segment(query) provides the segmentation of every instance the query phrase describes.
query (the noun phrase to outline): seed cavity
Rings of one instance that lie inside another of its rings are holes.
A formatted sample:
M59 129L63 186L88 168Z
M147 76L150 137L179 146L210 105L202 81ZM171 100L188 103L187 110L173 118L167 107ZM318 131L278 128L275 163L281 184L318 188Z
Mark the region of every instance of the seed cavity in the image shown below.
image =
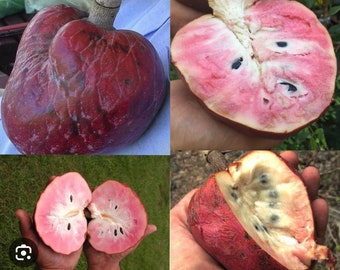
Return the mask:
M121 234L124 234L123 229L121 226L119 229Z
M274 198L275 199L279 197L279 195L277 191L273 189L272 189L268 191L268 195L270 198Z
M235 60L234 61L232 64L231 68L236 70L239 69L242 64L243 60L243 57L240 57Z
M287 47L288 45L288 43L284 41L279 41L275 43L278 45L276 46L283 48L283 47Z
M276 202L269 202L268 206L271 208L276 208L277 204Z
M281 85L284 85L288 87L288 92L295 92L297 91L297 87L292 84L288 82L280 82Z
M261 174L259 178L259 183L262 185L268 185L270 181L268 175L266 174Z
M233 191L231 191L230 194L235 201L237 201L238 197L237 193Z
M255 230L260 232L264 232L268 233L268 230L266 226L262 224L254 224L254 226Z
M270 222L275 223L279 220L279 216L275 214L272 214L270 217Z
M71 229L71 225L72 224L68 223L67 228L67 230L70 230Z

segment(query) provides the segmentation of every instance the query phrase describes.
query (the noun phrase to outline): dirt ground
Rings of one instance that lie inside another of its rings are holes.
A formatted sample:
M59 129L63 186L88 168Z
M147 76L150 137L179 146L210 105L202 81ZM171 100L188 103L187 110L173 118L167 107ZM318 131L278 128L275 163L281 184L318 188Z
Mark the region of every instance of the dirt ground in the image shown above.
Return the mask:
M329 207L329 218L327 227L325 244L331 249L336 258L337 262L336 269L340 270L340 151L323 151L319 152L313 151L298 151L300 163L298 169L300 172L307 166L315 166L319 170L321 178L319 192L319 196L327 200ZM208 151L180 151L172 153L170 159L171 181L171 205L172 207L188 192L194 188L201 186L214 170L212 166L207 160ZM227 161L231 162L237 159L247 151L227 151L223 153ZM316 265L314 269L327 269L322 266Z

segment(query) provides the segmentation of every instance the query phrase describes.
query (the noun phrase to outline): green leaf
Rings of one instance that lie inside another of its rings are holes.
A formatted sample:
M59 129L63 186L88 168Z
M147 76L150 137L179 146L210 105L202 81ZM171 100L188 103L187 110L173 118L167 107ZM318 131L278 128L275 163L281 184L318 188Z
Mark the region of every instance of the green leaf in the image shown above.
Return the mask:
M309 8L312 8L316 1L317 0L300 0L300 2Z
M329 10L329 16L333 16L334 15L338 12L340 11L340 6L333 6L335 7L331 7Z
M338 24L331 26L329 29L329 33L333 41L333 43L335 43L340 42L340 24Z

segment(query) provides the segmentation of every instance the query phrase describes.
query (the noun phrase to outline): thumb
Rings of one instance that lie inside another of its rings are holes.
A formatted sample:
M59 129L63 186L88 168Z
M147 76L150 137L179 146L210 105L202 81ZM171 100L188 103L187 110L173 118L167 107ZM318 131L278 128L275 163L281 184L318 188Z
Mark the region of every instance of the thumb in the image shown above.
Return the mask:
M157 231L157 229L156 225L152 224L148 224L146 229L144 237L145 237Z
M33 224L29 215L25 210L21 209L17 209L15 213L15 214L19 221L19 225L22 237L25 238L29 239L35 242L37 242L37 239L36 234L33 227Z

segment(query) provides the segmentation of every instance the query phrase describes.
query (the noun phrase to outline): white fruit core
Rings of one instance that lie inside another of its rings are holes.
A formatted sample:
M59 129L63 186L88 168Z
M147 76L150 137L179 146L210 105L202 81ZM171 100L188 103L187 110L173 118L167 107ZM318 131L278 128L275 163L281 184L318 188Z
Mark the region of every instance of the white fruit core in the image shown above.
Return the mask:
M313 217L307 192L305 187L299 176L289 168L283 160L273 152L265 151L253 151L237 162L230 164L227 171L223 171L216 174L216 180L223 195L234 214L247 232L257 243L262 248L284 266L290 269L294 264L294 269L304 269L311 264L311 260L316 256L315 253L317 246L314 240L314 230ZM323 254L324 258L328 254Z

